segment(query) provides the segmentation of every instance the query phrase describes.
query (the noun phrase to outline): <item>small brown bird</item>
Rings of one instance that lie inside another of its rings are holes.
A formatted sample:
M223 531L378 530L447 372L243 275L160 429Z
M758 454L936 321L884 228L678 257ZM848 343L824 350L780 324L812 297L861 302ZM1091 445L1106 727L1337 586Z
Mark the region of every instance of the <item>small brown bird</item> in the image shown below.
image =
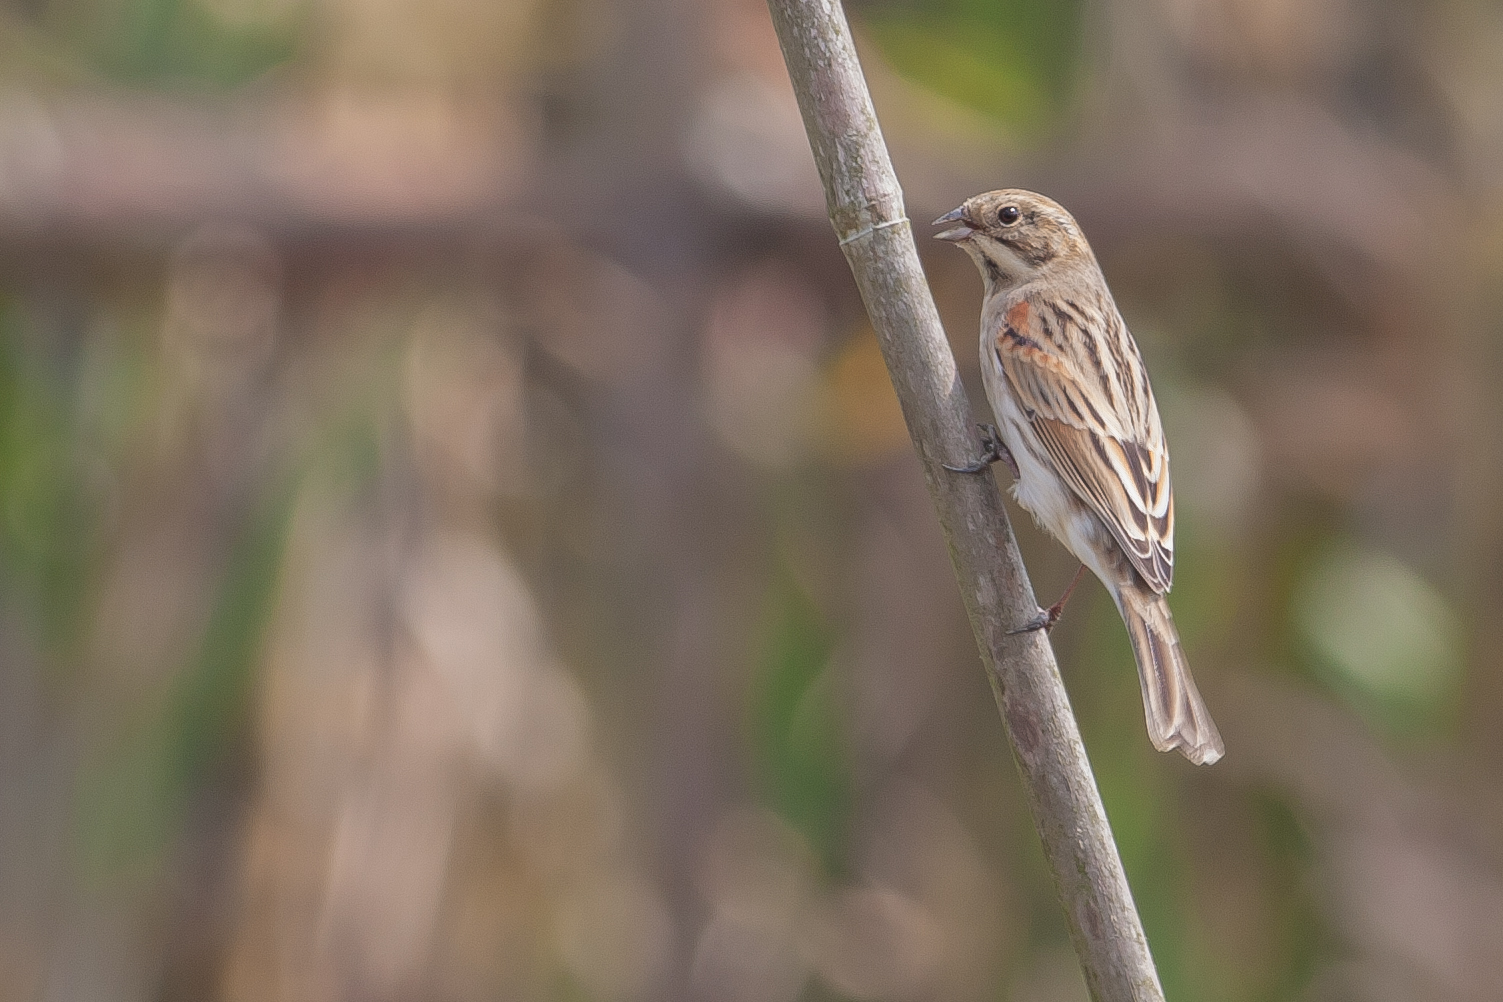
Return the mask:
M980 472L1000 458L1014 471L1014 498L1098 576L1111 594L1128 629L1138 668L1150 740L1161 752L1176 748L1197 765L1213 762L1223 755L1223 743L1194 683L1165 598L1172 580L1174 511L1167 449L1159 415L1141 355L1115 304L1091 248L1071 215L1050 199L1027 190L1007 189L977 195L934 223L959 223L936 237L956 243L972 257L984 280L981 338L982 374L998 429L987 429L985 458L956 472ZM1022 629L1051 628L1074 585L1063 598Z

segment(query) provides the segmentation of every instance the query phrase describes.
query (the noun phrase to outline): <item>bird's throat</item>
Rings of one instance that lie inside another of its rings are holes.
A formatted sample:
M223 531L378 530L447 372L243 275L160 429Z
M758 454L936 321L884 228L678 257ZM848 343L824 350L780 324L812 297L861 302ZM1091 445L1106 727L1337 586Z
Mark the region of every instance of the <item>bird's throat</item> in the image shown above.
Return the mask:
M1012 288L1031 278L1035 269L1004 243L989 237L979 234L963 246L969 253L982 275L987 296Z

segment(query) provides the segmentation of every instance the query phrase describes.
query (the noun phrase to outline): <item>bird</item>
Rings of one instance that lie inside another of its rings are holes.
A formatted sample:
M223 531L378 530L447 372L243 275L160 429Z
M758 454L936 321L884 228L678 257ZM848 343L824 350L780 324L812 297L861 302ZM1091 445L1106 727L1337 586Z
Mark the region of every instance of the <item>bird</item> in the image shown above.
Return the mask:
M1096 258L1075 218L1055 201L1029 190L1003 189L976 195L934 222L954 225L934 236L955 244L972 257L985 286L980 326L981 372L996 424L983 426L981 460L947 468L962 474L982 473L1000 459L1012 470L1014 500L1081 561L1081 568L1059 602L1013 633L1051 629L1087 566L1108 590L1126 626L1137 663L1149 739L1158 751L1178 750L1194 764L1210 764L1224 755L1224 744L1193 679L1167 600L1174 568L1174 504L1166 439L1143 359L1115 303Z

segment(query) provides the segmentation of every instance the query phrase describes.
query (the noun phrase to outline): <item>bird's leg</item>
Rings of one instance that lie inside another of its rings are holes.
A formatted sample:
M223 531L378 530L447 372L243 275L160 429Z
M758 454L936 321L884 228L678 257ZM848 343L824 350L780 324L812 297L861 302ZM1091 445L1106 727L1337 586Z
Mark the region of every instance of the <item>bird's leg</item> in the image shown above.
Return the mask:
M1042 629L1046 633L1050 632L1062 614L1065 605L1078 584L1087 567L1082 563L1069 585L1059 600L1047 609L1040 610L1039 614L1027 624L1017 629L1008 631L1008 635L1015 635Z
M953 472L974 474L984 471L993 463L999 461L1005 462L1016 480L1020 476L1018 464L1010 451L1002 441L996 425L984 424L978 426L982 432L981 441L984 455L976 462L959 467L942 464L945 468Z

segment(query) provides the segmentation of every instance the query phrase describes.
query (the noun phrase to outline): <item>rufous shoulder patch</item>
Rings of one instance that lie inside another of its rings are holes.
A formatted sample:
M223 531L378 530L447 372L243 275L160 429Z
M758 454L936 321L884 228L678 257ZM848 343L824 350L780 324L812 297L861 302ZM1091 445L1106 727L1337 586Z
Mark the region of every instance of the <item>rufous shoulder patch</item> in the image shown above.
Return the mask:
M1007 323L1015 329L1021 331L1026 330L1029 323L1030 306L1027 300L1021 300L1008 310L1005 316Z

